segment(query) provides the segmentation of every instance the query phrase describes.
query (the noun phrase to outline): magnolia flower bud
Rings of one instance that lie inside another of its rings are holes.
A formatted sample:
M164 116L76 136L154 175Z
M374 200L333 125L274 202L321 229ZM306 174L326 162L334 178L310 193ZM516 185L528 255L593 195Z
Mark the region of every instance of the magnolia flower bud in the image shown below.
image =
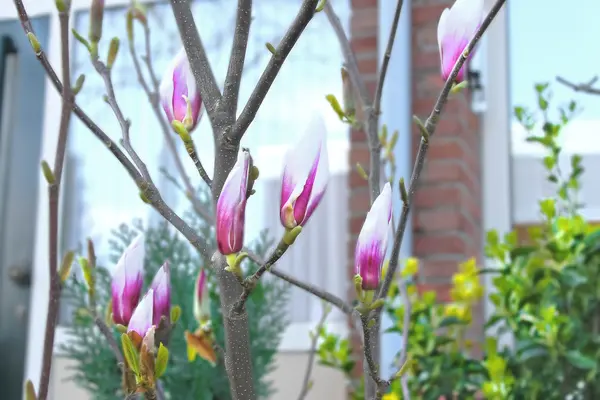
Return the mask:
M164 75L159 89L161 102L163 108L169 122L178 121L182 123L188 132L192 132L197 125L203 113L204 107L200 93L196 86L195 80L188 60L184 49L181 49Z
M169 263L165 262L161 268L157 272L152 282L150 287L153 291L154 295L153 306L153 324L158 327L163 316L166 318L166 322L170 323L171 295L171 289L170 276Z
M97 43L100 41L102 34L102 30L105 2L105 0L92 0L90 10L90 19L89 38L92 43Z
M343 100L344 112L348 115L354 115L356 111L355 100L354 96L355 96L352 83L348 72L346 68L342 68L341 71L342 82Z
M112 296L113 320L116 324L127 326L140 297L143 281L143 274L145 251L144 236L139 234L124 251L115 268L112 280L111 288Z
M447 80L461 55L475 34L482 22L484 17L484 0L457 0L450 9L447 8L443 11L438 24L438 41L441 63L441 74L443 79ZM466 61L456 77L456 83L460 83L465 79ZM469 54L469 59L472 55L473 54Z
M327 145L327 135L324 122L320 116L312 119L309 127L296 146L290 147L286 155L283 177L282 181L280 219L283 226L288 229L292 229L297 226L304 226L318 205L325 193L329 176L329 169Z
M367 215L357 241L355 253L355 264L356 274L362 278L362 290L376 290L379 285L381 274L381 268L386 254L389 230L392 216L392 209L391 186L387 182L382 191L372 205L370 210Z
M240 251L243 246L244 235L245 213L247 198L248 179L251 160L250 154L246 151L241 151L238 156L238 160L229 174L225 182L217 203L216 210L216 235L219 251L224 255L234 254Z
M210 321L210 296L207 283L207 277L206 272L203 267L200 272L196 281L194 296L194 310L193 308L194 315L199 324L202 326L205 322Z
M129 323L127 330L128 333L133 332L137 333L142 338L144 338L148 332L153 326L153 311L154 293L152 289L149 289L135 309Z

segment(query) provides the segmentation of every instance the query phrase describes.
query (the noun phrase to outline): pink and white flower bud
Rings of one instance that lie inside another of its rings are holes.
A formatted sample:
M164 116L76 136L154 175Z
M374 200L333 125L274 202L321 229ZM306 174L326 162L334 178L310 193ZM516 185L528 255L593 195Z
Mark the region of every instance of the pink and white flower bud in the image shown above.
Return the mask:
M234 254L240 251L243 246L244 234L245 214L249 176L250 162L251 164L250 154L246 151L241 151L238 156L238 160L229 174L225 182L217 203L216 210L216 237L219 251L224 255Z
M461 55L475 34L482 22L484 17L484 0L457 0L452 7L443 11L438 24L438 41L441 63L441 74L443 79L447 80ZM467 60L460 70L456 78L456 83L462 82L465 78L466 64L471 57L473 52L472 52Z
M152 289L149 289L135 309L129 323L127 332L136 332L141 338L145 337L150 328L154 326L153 321L153 312L154 294Z
M210 296L207 283L207 277L206 272L203 267L200 272L196 281L196 285L194 295L194 310L193 308L194 315L199 324L203 325L202 324L210 319Z
M178 121L184 125L188 132L192 132L197 125L204 111L204 105L199 91L196 86L195 80L188 60L184 49L182 48L175 58L163 77L159 90L161 103L169 122Z
M123 253L116 266L113 275L111 287L112 297L113 321L117 324L127 326L134 310L139 300L143 284L143 275L145 252L144 235L142 234L133 240Z
M171 295L171 289L170 276L169 263L165 262L161 268L157 272L152 282L150 287L153 291L153 324L158 327L162 316L166 316L166 322L170 323Z
M381 269L386 253L390 226L392 214L392 208L391 185L387 183L380 194L373 203L370 210L367 215L357 241L355 253L355 264L356 274L362 278L362 290L376 290L379 285L381 274Z
M297 144L289 149L286 155L282 182L281 197L280 219L283 226L288 229L292 229L298 226L304 226L320 202L325 193L329 177L329 166L327 144L327 131L323 120L320 116L312 119L308 128Z

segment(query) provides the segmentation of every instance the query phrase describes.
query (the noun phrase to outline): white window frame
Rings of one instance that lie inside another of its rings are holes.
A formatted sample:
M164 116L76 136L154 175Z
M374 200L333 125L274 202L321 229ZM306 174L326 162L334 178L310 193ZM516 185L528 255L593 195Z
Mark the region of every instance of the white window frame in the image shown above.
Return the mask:
M484 53L484 85L486 108L482 116L482 148L483 228L483 243L485 243L485 233L489 230L494 229L498 231L501 236L512 230L512 189L511 178L512 162L510 124L512 112L510 102L509 70L508 15L507 4L502 8L482 39L480 50ZM495 306L489 299L488 295L493 291L492 278L491 274L484 274L484 283L487 290L484 306L484 313L486 320L493 314ZM512 345L512 339L510 335L506 334L499 335L491 330L486 334L498 337L500 345ZM485 259L487 268L497 266L493 260ZM486 9L490 9L494 1L486 0Z
M29 331L27 343L25 378L37 382L40 376L48 298L49 277L47 263L48 245L47 241L48 233L48 195L46 190L39 190L37 210L36 229L29 317ZM51 165L55 157L60 115L61 99L50 80L46 77L45 90L41 157ZM49 17L48 46L44 49L51 64L60 76L61 65L60 58L61 43L59 18L53 1L39 0L24 1L30 18L41 17ZM311 347L309 332L314 329L316 323L301 323L291 324L283 336L279 351L294 352L307 351ZM14 5L11 0L0 0L0 21L19 20ZM328 323L329 331L344 335L349 332L346 321ZM56 331L55 346L55 355L59 345L69 340L69 336L64 327L58 326ZM71 0L71 9L73 13L89 10L90 0ZM124 7L130 4L130 0L105 0L105 8ZM41 173L38 183L40 188L46 187ZM152 0L140 0L141 3L150 4Z

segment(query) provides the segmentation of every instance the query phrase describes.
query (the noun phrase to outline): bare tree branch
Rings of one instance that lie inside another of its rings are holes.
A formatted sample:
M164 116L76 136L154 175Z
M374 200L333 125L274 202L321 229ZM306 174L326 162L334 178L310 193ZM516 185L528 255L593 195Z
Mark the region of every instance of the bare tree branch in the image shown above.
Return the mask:
M316 287L308 283L299 280L285 273L274 268L272 268L268 271L273 275L313 295L334 306L349 316L358 316L357 312L352 306L352 305L346 302L341 298L331 293ZM248 248L244 248L243 251L247 253L249 258L257 264L261 265L265 263L260 257Z
M221 100L221 93L199 34L191 9L191 2L188 0L171 0L172 9L189 62L204 103L210 120L214 123L216 116L218 104Z
M130 135L130 129L131 121L125 118L115 96L114 87L112 80L111 69L106 66L97 56L92 56L92 63L97 72L103 79L107 93L106 96L106 100L113 111L121 128L122 138L121 143L131 158L143 177L148 183L153 184L152 179L146 165L141 159L131 144Z
M109 136L105 134L99 126L75 103L73 107L73 112L82 122L109 150L121 164L136 183L142 180L141 174L139 172L131 161L112 140ZM63 90L63 86L54 69L50 64L46 54L41 48L36 56L45 70L56 90L61 94ZM22 0L13 0L17 10L21 24L26 34L35 34Z
M44 338L42 361L42 368L40 378L38 399L46 400L48 396L49 384L51 373L55 334L60 302L61 284L58 272L58 241L60 188L70 122L74 101L74 97L70 81L69 32L69 19L70 11L69 6L63 4L64 9L59 12L61 44L62 76L65 83L62 90L62 105L57 145L54 162L54 167L52 172L53 180L48 182L49 210L49 284L49 297Z
M323 305L323 313L321 318L316 326L314 331L312 334L311 344L309 352L309 357L303 382L301 391L299 395L298 400L304 400L308 394L312 386L311 376L317 347L319 338L319 334L324 325L329 314L331 310L330 306L325 303Z
M201 205L195 194L195 189L191 182L190 178L187 174L184 166L176 146L172 130L168 125L165 119L159 103L159 83L154 70L150 53L151 49L150 30L147 24L143 24L144 30L146 53L143 57L148 71L151 77L152 88L150 88L143 75L133 40L129 40L129 49L139 81L148 98L154 113L160 125L167 146L175 162L175 166L184 183L185 189L194 209L197 214L206 219L213 217ZM201 163L197 168L199 173L206 183L210 186L211 181Z
M378 79L374 100L373 112L378 116L381 112L381 102L384 84L394 44L398 26L403 4L403 0L398 0L398 1L387 44Z
M276 49L252 93L240 115L230 131L227 135L227 140L235 142L239 142L255 117L257 112L261 105L280 70L285 60L290 53L300 36L314 15L317 4L319 0L304 0L302 5L299 11L291 25Z
M231 113L232 117L235 118L237 110L240 86L243 73L252 15L252 4L253 0L238 0L236 23L229 65L224 85L223 94L223 108Z
M599 80L597 76L591 79L589 82L585 83L576 84L569 81L557 75L556 79L558 82L570 88L576 92L581 92L594 95L600 95L600 88L595 88L594 85Z
M402 241L406 227L411 204L421 172L423 168L425 159L429 146L429 140L434 134L438 124L442 110L446 103L451 89L461 68L472 51L504 4L506 0L497 0L493 6L455 65L442 90L436 102L430 115L427 119L423 128L422 137L407 192L407 198L402 211L397 231L394 240L392 253L387 274L378 294L378 298L386 298L398 266L399 257Z
M360 73L356 56L351 47L350 41L345 32L341 22L334 10L331 1L327 1L325 5L324 11L337 37L342 50L348 72L354 87L358 92L359 96L362 101L362 105L363 109L369 108L372 103L367 87Z

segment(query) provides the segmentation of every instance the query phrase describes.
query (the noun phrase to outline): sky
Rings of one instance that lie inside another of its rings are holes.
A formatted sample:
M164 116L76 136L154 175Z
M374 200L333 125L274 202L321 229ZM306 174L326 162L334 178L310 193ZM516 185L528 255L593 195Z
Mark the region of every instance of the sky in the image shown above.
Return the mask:
M539 82L551 82L556 106L575 98L583 108L580 119L595 120L600 123L600 96L593 96L578 94L556 82L557 75L573 82L586 82L596 75L600 75L600 49L598 42L600 35L600 24L597 19L600 14L600 0L520 0L508 2L509 22L510 85L512 105L536 106L533 85Z

